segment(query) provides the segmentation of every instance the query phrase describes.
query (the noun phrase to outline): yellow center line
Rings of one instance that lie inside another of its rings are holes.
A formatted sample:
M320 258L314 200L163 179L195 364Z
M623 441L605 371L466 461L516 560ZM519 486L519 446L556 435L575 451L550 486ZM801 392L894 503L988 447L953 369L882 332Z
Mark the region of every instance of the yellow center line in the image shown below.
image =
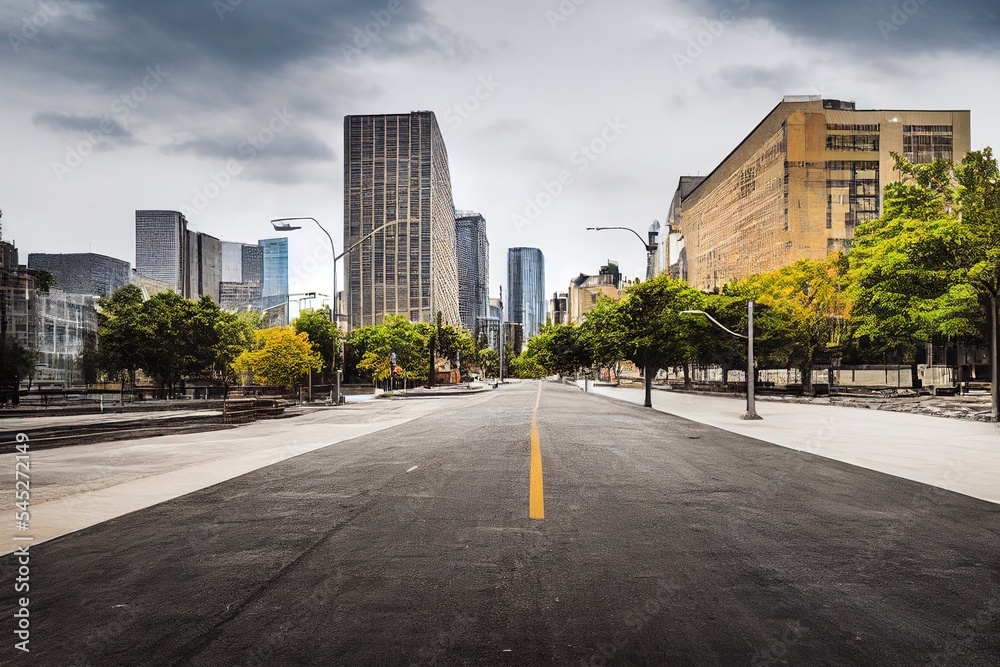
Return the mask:
M537 425L537 420L542 386L540 382L531 424L530 438L531 442L530 482L529 491L529 519L544 519L544 497L540 440Z

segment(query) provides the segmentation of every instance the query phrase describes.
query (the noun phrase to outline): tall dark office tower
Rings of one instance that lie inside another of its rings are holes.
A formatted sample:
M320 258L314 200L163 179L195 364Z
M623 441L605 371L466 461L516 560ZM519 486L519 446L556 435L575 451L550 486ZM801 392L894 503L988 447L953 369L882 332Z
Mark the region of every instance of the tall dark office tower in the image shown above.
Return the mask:
M196 301L203 296L209 296L217 305L220 301L220 284L222 280L222 242L216 238L206 234L189 230L187 234L188 276L189 283L186 297Z
M168 284L180 295L189 297L189 268L187 238L187 220L183 214L175 211L157 210L135 210L136 238L136 272Z
M508 294L505 312L507 321L522 324L525 341L538 333L545 322L547 303L544 279L544 257L540 249L519 247L508 249Z
M447 153L435 115L427 110L407 114L346 116L345 121L344 242L347 249L384 224L400 221L381 230L345 258L346 286L344 292L349 328L381 323L386 315L402 314L412 321L432 322L439 310L447 323L460 324L457 268L455 254L455 215Z
M287 302L289 297L288 278L288 239L284 237L274 239L260 240L259 244L263 250L262 299L264 309L272 309L279 310L279 306L285 306L283 313L277 320L288 324L288 315Z
M478 213L459 210L456 214L456 248L459 296L459 308L462 325L470 332L476 333L476 319L487 317L489 304L489 243L487 238L485 217Z

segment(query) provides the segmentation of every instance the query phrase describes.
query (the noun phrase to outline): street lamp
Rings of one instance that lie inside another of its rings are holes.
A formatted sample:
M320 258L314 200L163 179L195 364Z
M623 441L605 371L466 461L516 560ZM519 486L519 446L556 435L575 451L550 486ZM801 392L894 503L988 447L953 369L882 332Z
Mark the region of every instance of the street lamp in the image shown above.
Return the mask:
M329 240L333 259L333 291L331 301L330 320L339 328L339 296L337 288L337 277L336 262L359 246L379 231L401 222L412 222L409 218L399 219L388 222L373 230L360 239L354 244L339 255L337 255L332 237L322 225L314 218L305 216L274 219L270 221L276 231L291 232L302 228L288 223L303 220L311 220L322 230ZM336 390L334 395L330 396L335 405L339 405L340 397L340 370L334 368Z
M628 231L632 233L638 238L645 248L647 253L647 272L646 279L654 278L654 263L653 258L658 249L658 237L661 226L658 220L654 220L648 231L648 241L644 239L639 233L628 227L591 227L585 228L589 231L622 230Z
M740 419L747 420L759 420L763 418L755 411L755 380L754 355L754 303L752 299L748 301L748 322L747 335L737 333L727 328L707 312L700 310L688 310L680 311L680 314L699 314L705 316L716 325L731 335L748 340L747 368L747 411Z

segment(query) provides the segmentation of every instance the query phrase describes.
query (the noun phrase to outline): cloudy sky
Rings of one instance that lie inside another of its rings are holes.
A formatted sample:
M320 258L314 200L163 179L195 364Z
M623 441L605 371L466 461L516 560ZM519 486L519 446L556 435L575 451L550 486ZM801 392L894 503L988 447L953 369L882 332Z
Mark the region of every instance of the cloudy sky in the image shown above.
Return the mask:
M269 218L304 215L326 223L341 250L343 209L343 115L435 110L447 144L456 206L485 214L490 235L492 294L505 280L507 247L539 246L547 258L547 291L565 290L570 278L616 258L628 276L645 274L643 248L628 232L584 232L587 225L629 226L643 233L654 219L663 220L680 175L708 173L787 94L811 94L856 101L859 108L970 109L973 147L999 146L1000 21L996 0L847 0L830 4L787 0L504 0L174 0L154 3L123 0L5 0L0 8L0 146L0 196L4 240L14 240L23 252L99 252L134 262L134 209L182 209L194 229L230 240L251 242L272 236ZM327 240L315 228L291 236L292 290L329 292L331 273L315 259Z

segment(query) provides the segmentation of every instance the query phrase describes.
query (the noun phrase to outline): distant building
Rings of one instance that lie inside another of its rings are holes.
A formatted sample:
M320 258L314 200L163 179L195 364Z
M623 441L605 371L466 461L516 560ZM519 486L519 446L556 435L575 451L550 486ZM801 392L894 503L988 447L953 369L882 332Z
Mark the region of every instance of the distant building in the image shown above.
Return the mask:
M222 281L222 243L218 238L202 233L189 230L187 234L188 275L189 285L185 296L190 299L197 300L204 296L209 296L217 305L219 301L219 286Z
M567 297L567 314L568 324L579 324L583 322L587 313L592 309L604 295L614 300L620 299L623 285L622 277L617 264L610 262L601 268L598 275L591 275L581 274L571 281Z
M130 278L130 284L139 287L143 294L143 299L147 300L151 297L157 294L168 291L175 291L173 285L145 276L133 269Z
M687 258L683 236L680 231L680 224L683 200L707 178L700 176L681 176L667 215L667 227L670 232L662 247L663 265L672 278L688 281Z
M0 241L0 337L6 336L11 338L24 348L33 350L36 346L38 318L35 275L24 266L19 264L19 253L13 244Z
M136 257L136 271L144 276L169 284L174 291L185 297L190 297L190 267L188 255L188 222L183 214L175 211L157 210L135 210Z
M70 293L54 288L47 293L38 292L37 297L37 332L33 347L37 354L34 381L41 383L58 383L67 387L84 381L81 355L88 347L96 353L98 328L96 305L98 296L84 293Z
M549 309L552 325L565 325L569 324L568 309L568 293L558 293L554 293L549 305Z
M462 324L468 331L476 333L476 319L487 316L489 304L489 244L486 231L486 220L480 213L459 210L456 214L456 247L459 299L459 310Z
M242 260L244 243L223 241L221 247L221 278L220 282L233 283L239 283L243 281L243 265Z
M254 245L244 244L242 250L242 277L240 282L255 284L262 286L264 278L264 248L260 245Z
M122 260L93 253L63 254L29 253L28 258L28 269L45 271L52 275L56 282L56 287L66 293L75 294L94 295L102 297L110 296L114 291L129 284L131 272L130 264Z
M823 260L831 252L849 248L857 225L881 216L884 185L898 178L892 154L897 153L912 162L923 163L940 157L960 161L971 147L970 111L857 110L854 103L811 96L786 96L718 166L685 195L682 180L679 220L674 220L683 236L688 283L709 292L732 281L785 266L801 259Z
M257 283L235 282L222 282L220 286L220 300L219 305L222 310L240 312L258 311L262 310L261 286Z
M545 322L548 301L546 296L544 274L544 257L540 249L519 247L508 249L508 293L506 297L505 311L506 321L522 324L524 340L529 339L538 333Z
M384 224L401 220L373 236L345 258L345 302L349 329L383 322L385 315L400 314L415 322L432 322L440 311L446 323L461 324L455 232L456 223L447 152L434 112L419 111L406 114L346 116L344 122L344 245L348 248Z
M274 309L278 321L289 324L287 302L289 298L288 265L288 238L282 238L260 240L259 245L262 249L262 264L263 268L261 284L262 306L264 310Z

